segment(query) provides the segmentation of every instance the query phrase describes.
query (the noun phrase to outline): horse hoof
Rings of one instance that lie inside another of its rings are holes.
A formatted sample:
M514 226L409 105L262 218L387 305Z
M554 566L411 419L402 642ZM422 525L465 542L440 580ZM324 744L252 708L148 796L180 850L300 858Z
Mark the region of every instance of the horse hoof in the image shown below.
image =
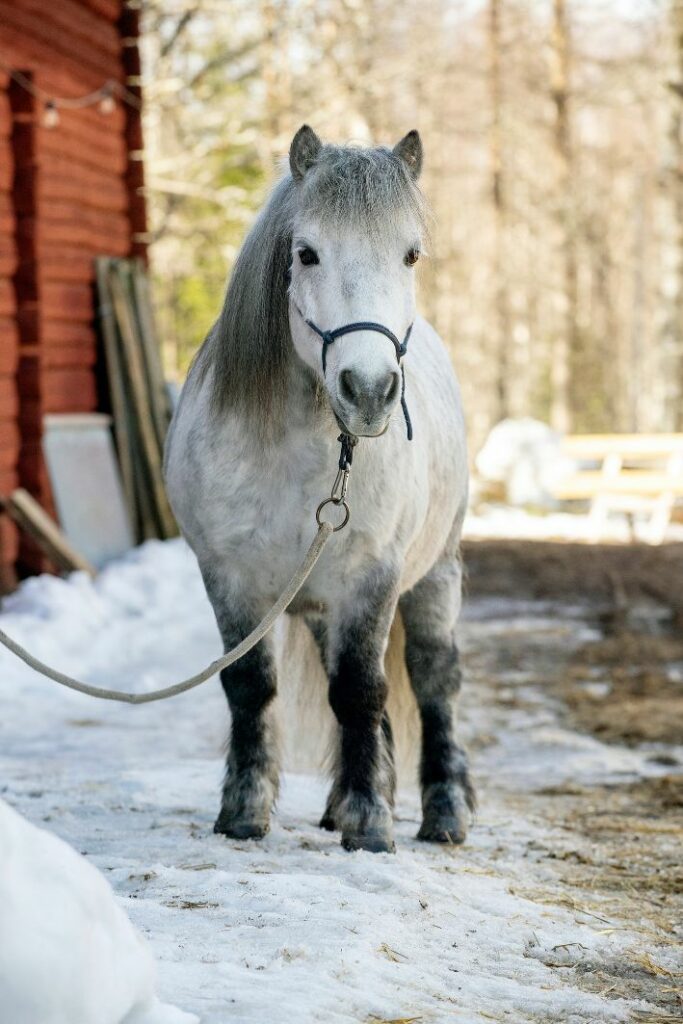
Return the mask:
M461 845L465 841L467 834L467 826L455 817L450 817L428 821L424 821L417 835L418 840L449 845Z
M229 838L241 840L250 839L261 839L266 835L269 830L269 823L261 821L236 821L225 818L220 814L214 825L214 833L224 835Z
M331 814L326 812L321 819L319 823L319 828L328 831L332 832L338 830L334 819Z
M382 832L376 831L373 831L362 834L351 834L342 836L341 844L344 849L350 852L361 850L376 853L382 852L395 853L396 847L393 838Z

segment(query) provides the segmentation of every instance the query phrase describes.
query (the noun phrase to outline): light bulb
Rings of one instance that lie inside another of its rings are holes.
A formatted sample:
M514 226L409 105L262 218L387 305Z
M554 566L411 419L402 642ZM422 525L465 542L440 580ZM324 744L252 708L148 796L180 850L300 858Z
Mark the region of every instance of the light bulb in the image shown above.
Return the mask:
M99 109L102 114L107 115L111 114L115 108L115 102L109 87L105 87L102 89L101 98L99 104Z
M54 128L59 124L60 120L59 111L55 100L50 99L46 101L44 109L42 123L47 128Z

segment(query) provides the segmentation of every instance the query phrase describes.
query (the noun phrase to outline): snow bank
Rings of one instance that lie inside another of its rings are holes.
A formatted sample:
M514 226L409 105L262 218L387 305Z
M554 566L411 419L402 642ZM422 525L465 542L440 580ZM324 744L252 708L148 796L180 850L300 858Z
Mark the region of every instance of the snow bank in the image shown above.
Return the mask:
M553 498L554 491L558 484L573 472L576 464L562 453L561 436L542 421L527 417L516 419L509 418L501 421L493 427L475 461L477 472L480 478L485 481L504 484L507 501L514 506L530 505L552 507L556 504Z
M127 918L105 879L91 864L60 839L28 822L0 799L0 1003L4 1020L17 1024L197 1024L199 1018L159 1002L155 994L154 961L146 944Z

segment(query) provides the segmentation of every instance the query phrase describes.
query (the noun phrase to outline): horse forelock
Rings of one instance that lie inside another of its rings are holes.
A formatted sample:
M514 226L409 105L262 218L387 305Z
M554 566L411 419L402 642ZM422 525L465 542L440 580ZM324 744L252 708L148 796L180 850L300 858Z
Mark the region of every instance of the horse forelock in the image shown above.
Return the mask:
M287 391L286 378L293 352L288 309L288 268L290 263L293 225L296 215L314 218L332 230L346 224L359 227L376 236L392 231L397 219L408 216L424 227L425 217L422 195L403 164L388 148L367 149L324 145L314 167L297 187L289 173L278 182L243 244L233 270L221 314L197 359L200 376L211 373L211 405L216 414L237 410L263 435L278 429L284 417Z
M417 222L420 227L425 227L425 207L422 195L403 162L385 147L370 148L324 145L318 159L302 183L299 203L303 213L315 218L332 229L348 224L379 234L392 231L397 220L407 217Z

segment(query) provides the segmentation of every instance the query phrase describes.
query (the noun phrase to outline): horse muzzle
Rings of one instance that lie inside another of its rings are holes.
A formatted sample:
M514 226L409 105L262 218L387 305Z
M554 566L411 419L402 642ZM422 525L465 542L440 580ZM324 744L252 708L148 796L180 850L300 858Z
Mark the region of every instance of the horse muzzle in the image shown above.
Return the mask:
M336 394L331 397L333 410L348 432L357 436L378 436L386 431L391 416L400 401L401 391L401 376L398 368L376 376L369 377L349 367L340 370L336 380Z

